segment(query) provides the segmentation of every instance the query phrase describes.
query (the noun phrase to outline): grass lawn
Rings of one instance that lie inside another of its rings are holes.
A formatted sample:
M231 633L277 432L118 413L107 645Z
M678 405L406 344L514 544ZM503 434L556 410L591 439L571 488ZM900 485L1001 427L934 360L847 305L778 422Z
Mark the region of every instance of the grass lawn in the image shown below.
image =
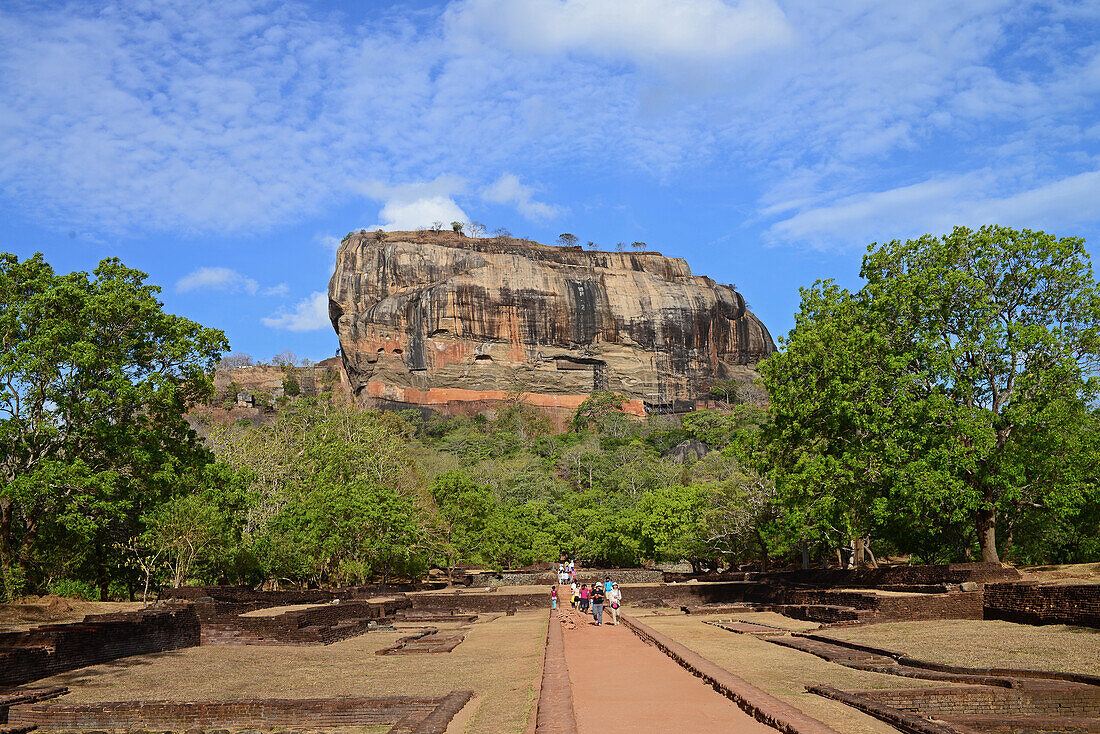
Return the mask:
M377 656L374 651L392 645L398 638L410 634L409 630L372 632L328 646L209 646L131 657L61 674L35 682L35 686L66 685L73 691L61 700L68 703L122 700L221 700L248 698L317 698L347 696L444 695L453 690L469 689L476 695L461 716L466 734L506 734L524 732L534 705L548 619L545 609L502 616L488 623L474 624L465 641L450 653ZM450 625L431 625L442 629Z

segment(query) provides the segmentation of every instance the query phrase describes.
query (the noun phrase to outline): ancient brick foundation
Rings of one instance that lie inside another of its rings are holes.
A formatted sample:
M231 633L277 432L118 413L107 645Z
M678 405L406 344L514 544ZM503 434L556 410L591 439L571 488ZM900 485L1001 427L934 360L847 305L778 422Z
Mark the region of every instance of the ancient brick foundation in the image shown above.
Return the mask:
M1022 582L991 584L984 588L983 612L986 619L997 619L1026 624L1064 624L1094 627L1100 627L1100 585L1043 585Z
M200 622L193 608L187 607L161 608L121 614L89 616L80 624L46 625L22 632L0 634L0 687L19 685L58 673L129 656L182 648L198 645L200 640Z
M980 584L1011 581L1021 577L1015 568L993 563L955 563L957 564L884 566L877 568L840 569L814 569L774 572L734 572L719 574L694 574L665 572L664 577L667 582L686 581L692 579L703 581L748 581L765 582L789 586L811 586L841 588L874 588L902 591L920 591L970 582Z
M922 734L969 734L973 732L1043 732L1070 731L1091 732L1100 731L1100 687L1070 683L1028 681L1016 683L1013 687L956 685L935 688L841 691L827 687L809 687L811 692L846 703L907 732Z
M453 716L473 697L471 691L455 691L445 696L435 697L342 698L324 699L249 699L230 701L130 701L87 704L35 703L14 705L9 708L8 725L12 727L35 726L44 731L73 730L123 730L127 731L213 729L244 729L283 730L289 728L309 728L392 725L390 733L442 734Z

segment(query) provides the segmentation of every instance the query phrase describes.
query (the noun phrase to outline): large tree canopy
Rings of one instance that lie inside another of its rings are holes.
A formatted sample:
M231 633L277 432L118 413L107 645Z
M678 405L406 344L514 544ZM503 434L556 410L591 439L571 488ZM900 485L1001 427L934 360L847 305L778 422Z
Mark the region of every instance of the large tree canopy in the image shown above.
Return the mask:
M1023 507L1051 508L1092 484L1097 455L1091 437L1097 384L1094 374L1100 350L1100 294L1082 239L988 225L976 231L958 227L949 235L871 246L860 271L867 284L854 295L823 281L804 291L801 311L784 350L761 366L776 417L770 433L786 502L808 514L859 536L894 515L894 522L957 528L961 517L969 517L984 561L998 561L997 519L1007 522Z
M70 563L84 555L95 565L105 594L103 567L111 545L135 532L138 516L186 483L183 478L200 470L210 457L182 417L189 405L212 394L207 374L228 346L223 333L165 312L156 297L160 289L143 283L147 275L105 258L91 276L81 271L58 276L39 254L23 261L10 254L0 254L0 567L10 596L22 572L46 573L36 548L44 534L62 540Z

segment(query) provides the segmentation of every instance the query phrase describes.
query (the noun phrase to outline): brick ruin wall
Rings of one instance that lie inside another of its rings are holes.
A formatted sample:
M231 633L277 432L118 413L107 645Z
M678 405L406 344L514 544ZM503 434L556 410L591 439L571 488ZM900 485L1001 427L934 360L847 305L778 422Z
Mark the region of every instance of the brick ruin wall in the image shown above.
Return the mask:
M996 686L967 686L963 685L918 689L887 689L853 692L862 697L905 712L927 715L991 715L1010 712L1015 715L1046 716L1100 717L1100 688L1070 683L1030 683L1018 688L1008 688Z
M655 602L669 606L689 606L738 603L766 605L827 605L831 607L853 607L866 610L871 614L863 620L873 617L878 621L890 619L982 619L982 592L955 592L939 594L917 594L906 596L884 596L861 592L789 588L768 583L748 582L718 582L681 584L643 584L623 587L624 603ZM413 594L409 596L414 612L441 612L459 610L474 612L502 612L514 609L542 608L548 606L548 594L511 592L502 589L488 593L472 592ZM842 621L848 617L839 617L835 620L825 619L820 621Z
M1021 578L1019 572L1014 568L994 563L955 563L957 564L884 566L877 568L836 569L812 569L772 572L730 572L719 574L698 574L666 572L663 579L668 582L687 581L693 579L704 581L749 581L770 582L783 585L802 585L841 588L855 588L928 587L959 584L969 582L981 584L1010 581Z
M200 642L200 623L195 610L189 606L172 609L156 609L133 613L87 616L82 624L46 625L26 631L0 634L0 686L16 686L58 673L129 656L195 646Z
M984 589L984 617L1026 624L1065 624L1100 628L1100 585L1041 585L1034 582L989 584Z
M389 732L444 732L451 718L473 695L468 691L454 691L444 696L432 697L343 698L325 699L247 699L232 701L130 701L87 704L37 703L15 705L9 709L8 727L35 726L42 730L126 730L133 731L238 728L263 729L354 727L396 725Z

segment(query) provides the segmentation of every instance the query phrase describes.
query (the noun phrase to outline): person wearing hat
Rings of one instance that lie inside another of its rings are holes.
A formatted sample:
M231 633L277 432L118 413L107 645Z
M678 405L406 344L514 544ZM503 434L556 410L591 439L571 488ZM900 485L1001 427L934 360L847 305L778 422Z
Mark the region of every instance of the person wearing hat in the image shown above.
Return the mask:
M607 593L607 602L612 619L611 623L618 626L618 619L619 609L621 605L622 595L618 587L617 582L613 582L611 586L611 591Z

